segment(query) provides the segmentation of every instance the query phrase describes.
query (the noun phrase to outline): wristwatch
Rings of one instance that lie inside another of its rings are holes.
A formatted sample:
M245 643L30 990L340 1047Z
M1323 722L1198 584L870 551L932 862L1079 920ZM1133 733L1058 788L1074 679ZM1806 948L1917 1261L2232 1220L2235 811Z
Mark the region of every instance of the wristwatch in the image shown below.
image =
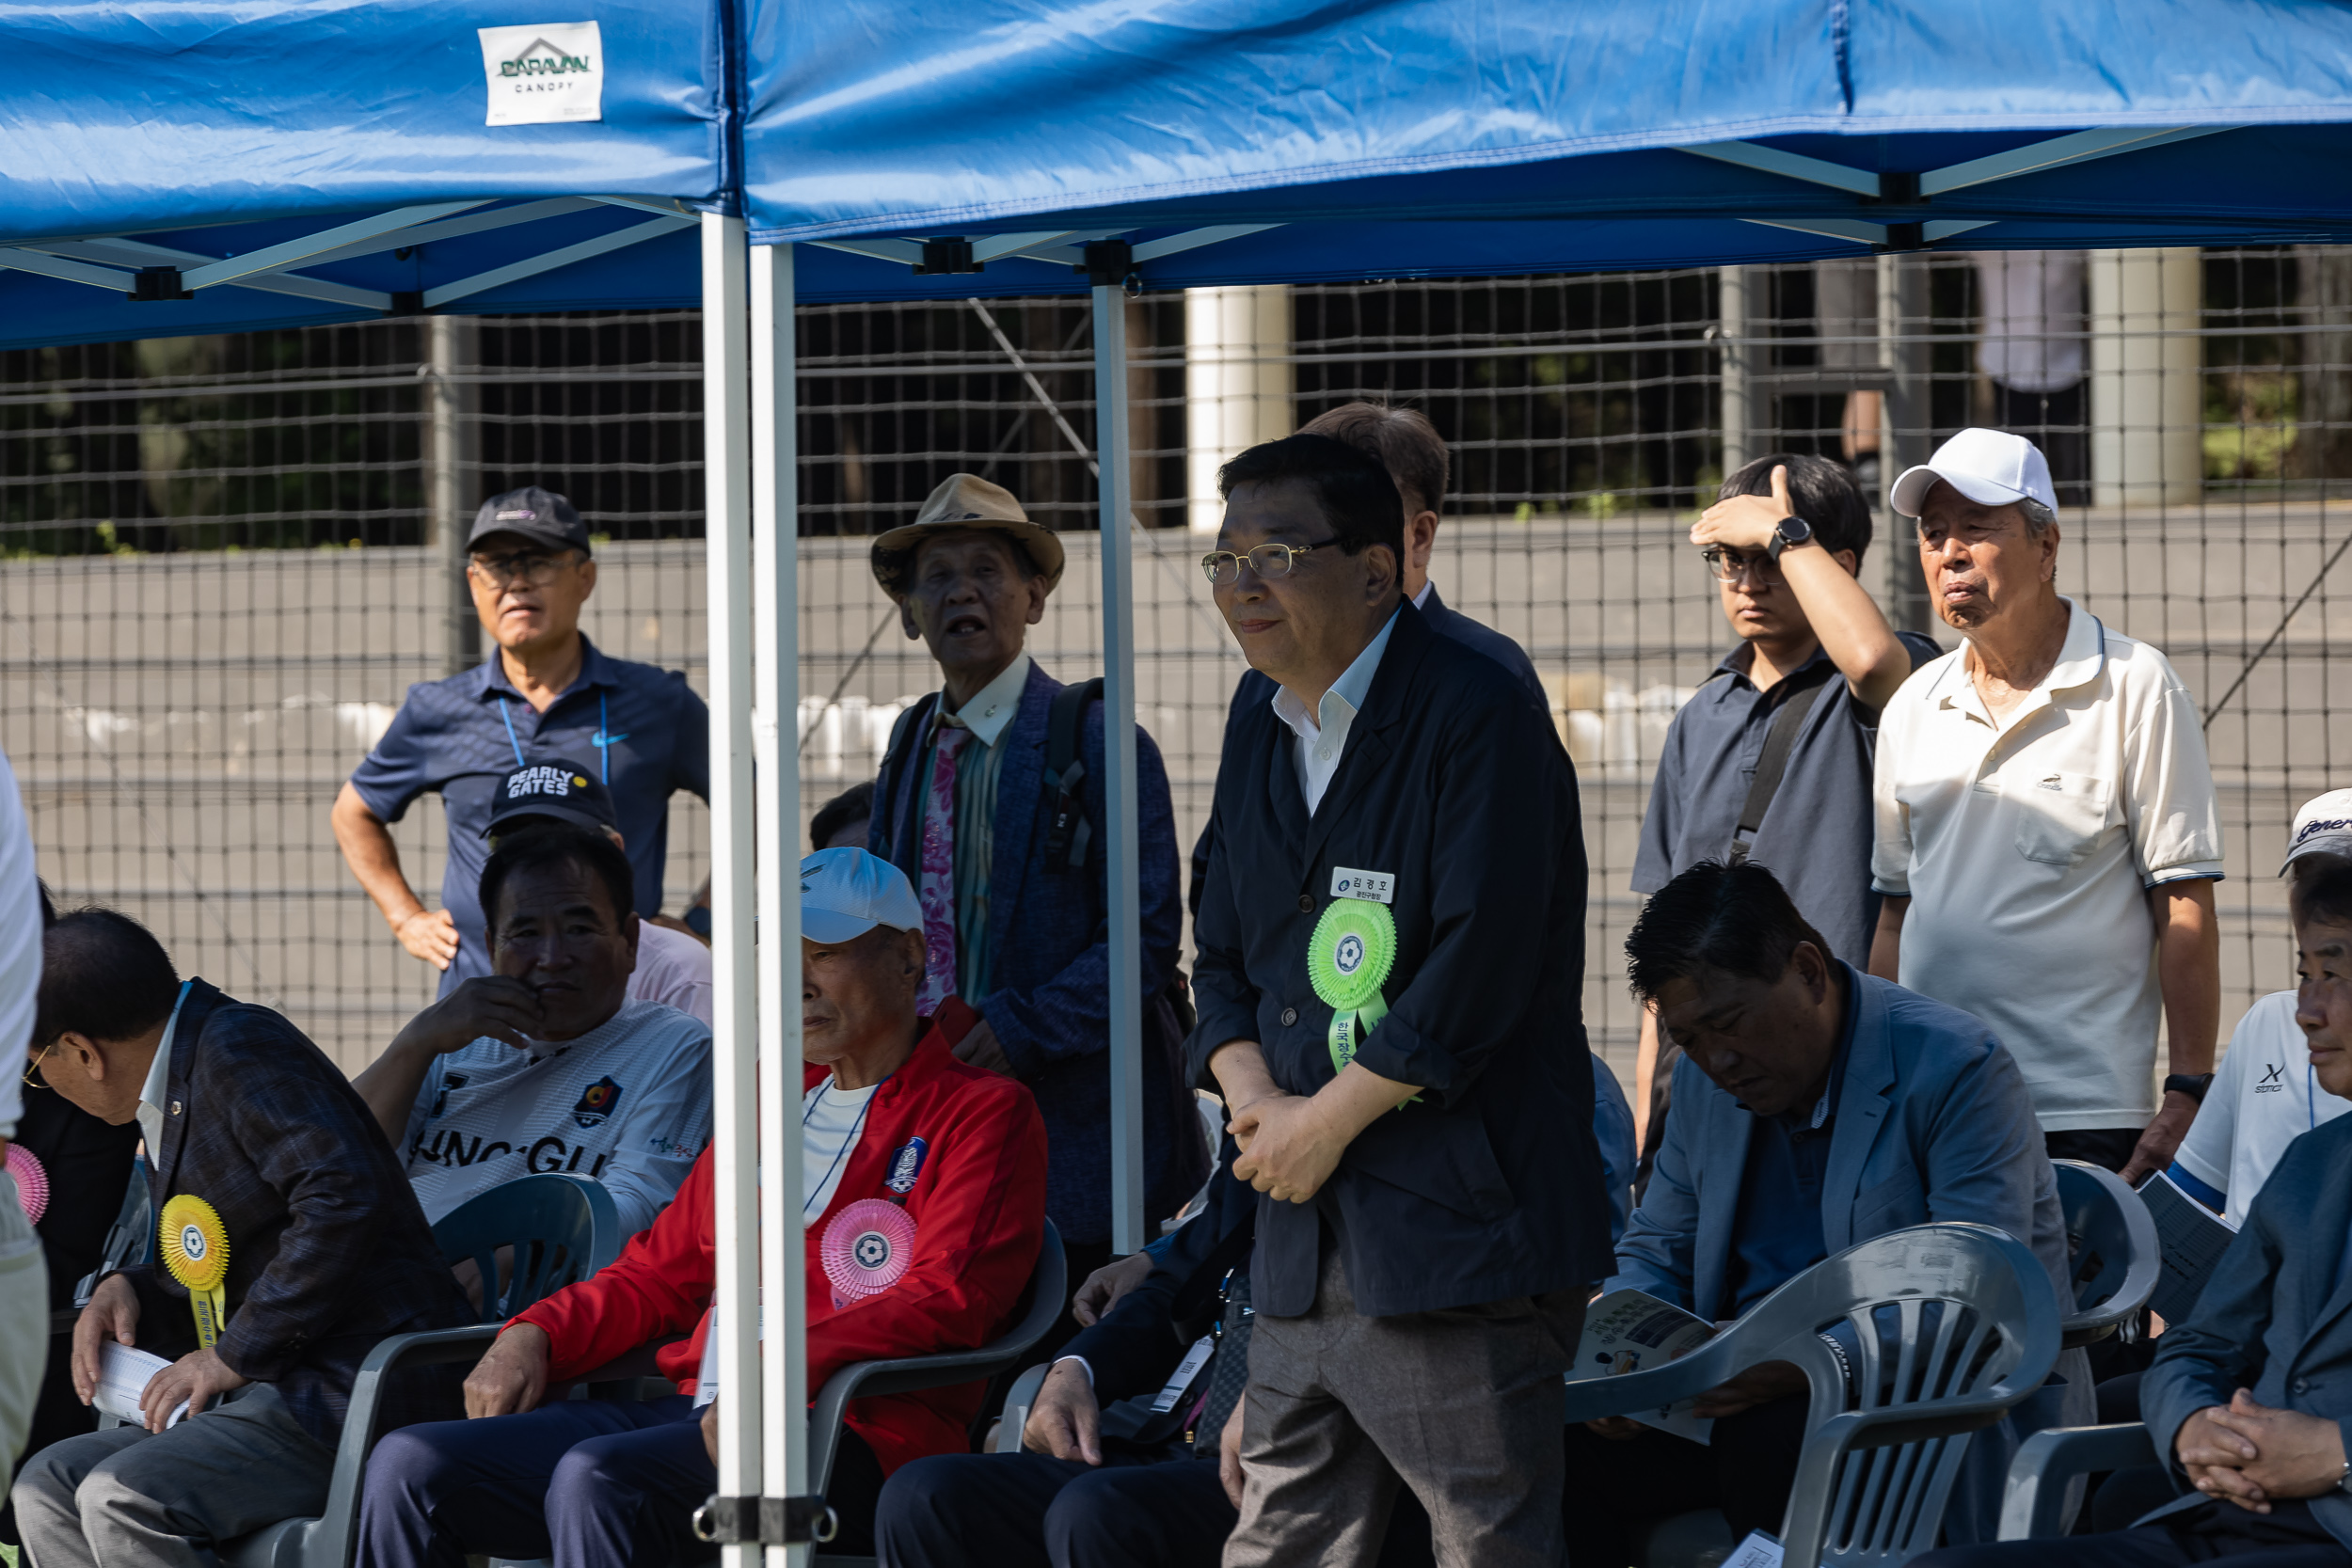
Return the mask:
M1809 524L1801 517L1790 515L1780 520L1775 526L1772 538L1768 547L1769 558L1776 564L1785 549L1805 545L1814 542L1814 532Z
M2165 1079L2163 1086L2165 1092L2182 1092L2201 1105L2215 1075L2209 1072L2201 1075L2171 1074Z

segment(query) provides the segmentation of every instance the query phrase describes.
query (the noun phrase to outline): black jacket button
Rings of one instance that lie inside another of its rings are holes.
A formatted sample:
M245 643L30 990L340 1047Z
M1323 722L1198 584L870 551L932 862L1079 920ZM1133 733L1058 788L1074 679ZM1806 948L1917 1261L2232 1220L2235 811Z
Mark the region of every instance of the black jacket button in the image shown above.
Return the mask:
M1301 912L1311 912L1314 907L1314 900L1311 895L1301 894L1298 899L1298 907Z
M1297 1010L1294 1007L1285 1007L1280 1016L1280 1022L1285 1027L1295 1025L1297 1018Z

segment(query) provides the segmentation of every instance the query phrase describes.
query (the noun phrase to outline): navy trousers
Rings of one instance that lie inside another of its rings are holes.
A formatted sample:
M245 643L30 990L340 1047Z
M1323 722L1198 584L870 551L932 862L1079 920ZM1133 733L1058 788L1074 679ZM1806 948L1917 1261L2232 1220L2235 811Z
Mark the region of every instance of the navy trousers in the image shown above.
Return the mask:
M1238 1514L1221 1488L1215 1456L1195 1457L1171 1449L1140 1449L1109 1438L1102 1466L1034 1453L935 1456L912 1462L894 1474L882 1488L874 1521L876 1551L882 1568L1216 1568ZM1408 1491L1400 1491L1376 1568L1432 1568L1428 1517Z
M1105 1463L1100 1467L1036 1453L935 1456L912 1462L896 1472L882 1489L875 1521L876 1551L883 1568L1216 1568L1237 1514L1222 1490L1215 1457L1163 1460L1105 1443Z
M704 1549L691 1537L690 1514L714 1491L715 1479L691 1398L675 1395L645 1402L566 1402L504 1418L415 1424L383 1436L371 1456L360 1514L357 1568L463 1568L467 1554L530 1560L551 1556L559 1568L651 1568L695 1560Z

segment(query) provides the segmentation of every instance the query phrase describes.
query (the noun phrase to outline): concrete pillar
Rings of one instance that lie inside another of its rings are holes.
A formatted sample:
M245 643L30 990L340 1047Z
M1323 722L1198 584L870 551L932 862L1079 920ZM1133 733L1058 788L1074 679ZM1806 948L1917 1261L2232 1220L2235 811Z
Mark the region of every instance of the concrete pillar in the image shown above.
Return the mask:
M481 661L480 629L467 580L466 537L479 503L479 431L477 388L456 378L479 368L479 323L470 316L435 315L426 321L424 460L427 545L440 549L448 579L444 660L447 673L456 674Z
M2195 246L2090 251L2091 385L2090 409L2093 503L2100 507L2191 504L2201 497L2201 341L2192 334L2201 322L2201 258Z
M1293 301L1289 286L1187 289L1185 297L1188 519L1193 530L1214 533L1221 522L1222 507L1216 485L1217 467L1248 447L1291 434L1295 427L1294 368L1286 361L1293 342Z

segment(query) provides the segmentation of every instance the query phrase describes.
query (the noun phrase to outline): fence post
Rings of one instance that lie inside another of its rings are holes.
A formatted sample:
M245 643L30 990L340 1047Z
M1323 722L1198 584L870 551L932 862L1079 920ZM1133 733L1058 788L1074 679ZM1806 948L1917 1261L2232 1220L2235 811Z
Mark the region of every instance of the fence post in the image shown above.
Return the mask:
M1723 473L1726 479L1748 462L1753 453L1750 336L1750 268L1728 266L1718 269L1718 335ZM1700 505L1712 504L1713 496L1700 496Z
M1930 305L1928 258L1923 255L1892 255L1880 258L1880 332L1890 377L1883 404L1881 467L1883 497L1891 497L1895 480L1904 471L1926 461L1931 451ZM1920 570L1911 521L1898 515L1888 499L1883 506L1887 618L1895 628L1931 636L1935 623Z
M424 387L427 408L423 445L426 469L426 545L439 549L447 575L448 600L445 612L444 673L455 675L481 660L479 624L467 579L466 538L480 498L474 495L479 474L478 388L455 378L479 368L479 322L467 316L437 315L427 318Z

